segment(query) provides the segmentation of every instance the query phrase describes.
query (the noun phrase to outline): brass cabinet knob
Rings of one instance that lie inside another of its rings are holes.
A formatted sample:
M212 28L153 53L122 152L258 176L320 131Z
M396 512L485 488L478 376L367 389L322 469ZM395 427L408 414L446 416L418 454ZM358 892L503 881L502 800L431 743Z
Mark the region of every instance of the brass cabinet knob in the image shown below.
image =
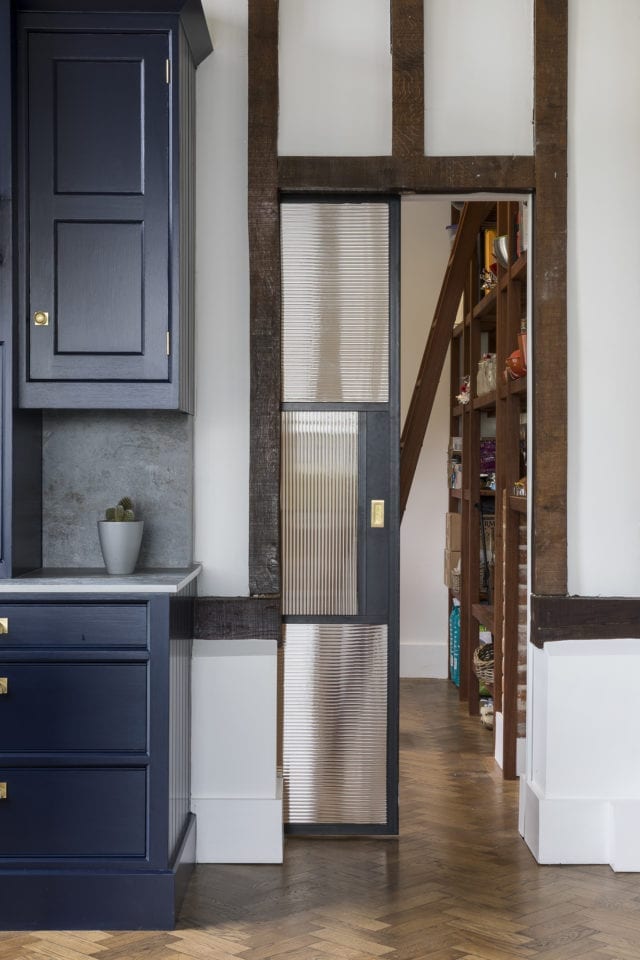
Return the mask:
M0 782L0 800L8 799L7 798L7 783L5 782Z
M47 326L49 322L49 316L48 312L44 311L36 311L33 315L33 321L36 326Z
M0 677L0 695L4 695L8 694L8 677Z
M0 635L8 634L9 630L9 622L8 618L0 618Z

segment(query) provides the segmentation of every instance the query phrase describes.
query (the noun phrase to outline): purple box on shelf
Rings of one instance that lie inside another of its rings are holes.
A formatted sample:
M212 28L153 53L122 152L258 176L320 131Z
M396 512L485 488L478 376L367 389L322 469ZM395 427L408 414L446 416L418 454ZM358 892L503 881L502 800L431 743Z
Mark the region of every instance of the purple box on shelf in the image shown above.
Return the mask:
M496 471L496 442L495 438L482 438L480 441L480 473L491 473Z

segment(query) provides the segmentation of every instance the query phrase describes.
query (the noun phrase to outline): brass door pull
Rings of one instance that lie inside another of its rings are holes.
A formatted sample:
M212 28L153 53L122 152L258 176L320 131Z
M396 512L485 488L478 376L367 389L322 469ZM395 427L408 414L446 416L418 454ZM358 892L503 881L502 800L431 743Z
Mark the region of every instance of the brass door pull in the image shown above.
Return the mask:
M8 634L9 630L9 622L8 618L0 618L0 635Z
M0 695L4 695L8 694L8 677L0 677Z
M5 782L0 782L0 800L8 799L7 798L7 783Z
M371 515L370 524L372 528L384 528L385 524L385 500L371 500Z
M34 325L39 326L47 326L49 322L49 315L47 311L35 311L33 317Z

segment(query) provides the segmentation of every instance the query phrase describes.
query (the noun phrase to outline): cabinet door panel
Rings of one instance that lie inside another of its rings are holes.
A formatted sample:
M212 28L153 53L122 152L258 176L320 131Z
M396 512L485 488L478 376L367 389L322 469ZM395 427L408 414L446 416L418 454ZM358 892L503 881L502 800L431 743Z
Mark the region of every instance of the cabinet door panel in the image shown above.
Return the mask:
M28 33L27 151L29 222L27 261L27 381L166 381L170 378L165 336L170 329L169 302L169 99L165 67L170 48L167 34L78 32L74 33ZM50 317L47 325L35 325L33 314L45 310Z
M0 753L15 752L129 751L144 752L147 747L147 663L110 664L83 664L79 663L43 664L6 663L0 667L7 680L7 693L0 697Z
M55 65L54 125L57 134L55 148L55 193L139 194L143 192L144 142L144 108L143 87L144 71L142 61L56 60Z
M49 858L144 856L146 851L146 770L142 768L119 769L21 768L0 767L0 778L6 785L6 799L0 800L0 847L3 857L28 857Z
M56 259L57 295L56 310L57 354L134 353L140 355L143 350L142 308L143 290L143 235L141 223L57 222L56 227ZM99 302L111 322L104 323L101 315L94 308ZM85 277L91 277L91 286L87 286L83 281Z

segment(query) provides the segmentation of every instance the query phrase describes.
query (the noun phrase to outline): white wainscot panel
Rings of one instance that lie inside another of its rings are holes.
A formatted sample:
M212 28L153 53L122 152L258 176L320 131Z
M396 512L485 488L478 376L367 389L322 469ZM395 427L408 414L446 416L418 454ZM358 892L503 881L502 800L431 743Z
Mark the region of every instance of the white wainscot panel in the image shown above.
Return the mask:
M425 0L425 152L429 155L531 155L533 151L533 0Z
M520 830L539 863L609 863L615 871L640 871L640 835L636 827L640 816L640 770L637 763L640 722L637 709L637 692L640 686L640 640L634 639L595 641L568 641L549 643L533 657L530 690L532 694L532 765L521 781Z
M279 155L389 155L391 151L391 117L392 81L390 43L390 9L388 0L293 0L279 0Z
M283 856L283 808L282 779L277 772L277 647L274 640L196 640L194 644L192 684L192 809L197 818L197 861L201 863L281 863Z

